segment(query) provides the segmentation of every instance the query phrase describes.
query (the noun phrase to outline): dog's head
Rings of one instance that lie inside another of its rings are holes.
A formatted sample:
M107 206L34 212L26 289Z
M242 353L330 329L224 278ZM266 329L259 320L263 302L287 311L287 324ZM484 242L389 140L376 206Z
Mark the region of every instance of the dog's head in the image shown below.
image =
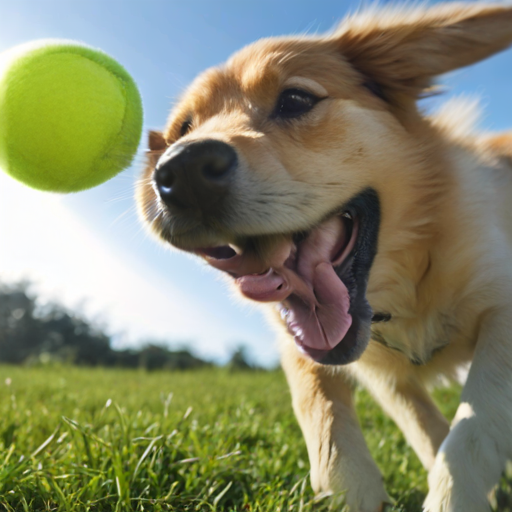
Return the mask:
M279 303L284 321L300 348L318 362L343 365L360 357L369 340L372 311L365 297L368 279L376 254L398 248L397 234L409 220L410 204L419 201L420 188L436 181L431 166L422 162L430 128L418 115L414 102L436 75L476 61L507 46L512 40L512 9L475 5L468 7L453 6L406 13L397 11L358 15L345 21L335 33L322 37L267 38L241 50L223 66L205 71L190 87L172 113L164 133L150 132L149 162L139 186L138 197L143 217L160 237L177 248L192 252L231 276L243 295L257 301Z

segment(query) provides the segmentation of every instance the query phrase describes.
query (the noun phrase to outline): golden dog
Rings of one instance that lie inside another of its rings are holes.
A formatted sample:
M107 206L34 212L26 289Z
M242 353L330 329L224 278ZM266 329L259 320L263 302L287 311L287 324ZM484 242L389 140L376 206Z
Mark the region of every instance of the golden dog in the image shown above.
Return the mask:
M430 512L481 512L489 510L488 497L512 451L512 135L487 136L471 133L464 108L452 106L431 119L421 115L415 103L436 76L482 59L512 44L512 8L505 6L448 4L427 9L370 11L347 18L334 33L323 36L268 38L244 48L222 66L208 70L195 81L173 111L164 133L150 132L149 162L137 191L142 216L160 238L178 248L196 254L228 275L243 296L267 304L280 332L283 365L292 391L294 409L306 440L311 466L311 482L316 492L346 491L345 499L353 512L377 512L388 499L381 475L366 446L353 407L350 382L355 380L367 388L402 430L429 473L429 490L424 509ZM453 377L461 365L473 361L455 418L450 427L425 390L438 376Z

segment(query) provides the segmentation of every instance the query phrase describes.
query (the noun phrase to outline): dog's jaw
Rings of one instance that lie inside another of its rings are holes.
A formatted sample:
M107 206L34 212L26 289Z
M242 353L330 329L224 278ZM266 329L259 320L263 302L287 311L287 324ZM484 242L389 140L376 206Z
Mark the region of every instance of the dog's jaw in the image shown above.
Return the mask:
M344 214L332 214L307 233L279 236L267 252L255 249L253 239L247 239L244 248L226 245L196 248L191 251L202 257L212 266L232 276L242 295L258 302L273 302L278 304L284 323L301 351L317 362L336 365L350 363L360 357L369 342L372 311L365 297L369 271L376 253L380 218L380 209L377 193L370 188L359 194L340 209Z

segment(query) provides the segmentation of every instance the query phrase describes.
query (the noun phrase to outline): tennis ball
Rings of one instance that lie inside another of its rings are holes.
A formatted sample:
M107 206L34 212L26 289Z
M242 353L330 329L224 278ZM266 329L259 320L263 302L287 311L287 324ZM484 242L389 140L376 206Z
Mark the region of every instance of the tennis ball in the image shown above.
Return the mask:
M93 187L111 178L130 164L136 152L142 129L142 105L140 95L132 78L122 66L103 52L71 41L43 40L18 46L0 55L0 167L16 179L36 189L58 192L74 192Z

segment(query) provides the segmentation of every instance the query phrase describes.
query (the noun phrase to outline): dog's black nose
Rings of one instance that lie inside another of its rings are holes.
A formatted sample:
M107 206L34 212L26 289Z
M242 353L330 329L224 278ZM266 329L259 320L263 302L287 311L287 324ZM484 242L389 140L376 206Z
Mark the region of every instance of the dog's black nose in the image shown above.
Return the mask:
M175 144L161 157L156 166L154 176L155 183L162 200L172 209L182 210L191 208L205 211L215 206L228 191L238 160L236 152L229 144L216 140L204 140L185 144Z

